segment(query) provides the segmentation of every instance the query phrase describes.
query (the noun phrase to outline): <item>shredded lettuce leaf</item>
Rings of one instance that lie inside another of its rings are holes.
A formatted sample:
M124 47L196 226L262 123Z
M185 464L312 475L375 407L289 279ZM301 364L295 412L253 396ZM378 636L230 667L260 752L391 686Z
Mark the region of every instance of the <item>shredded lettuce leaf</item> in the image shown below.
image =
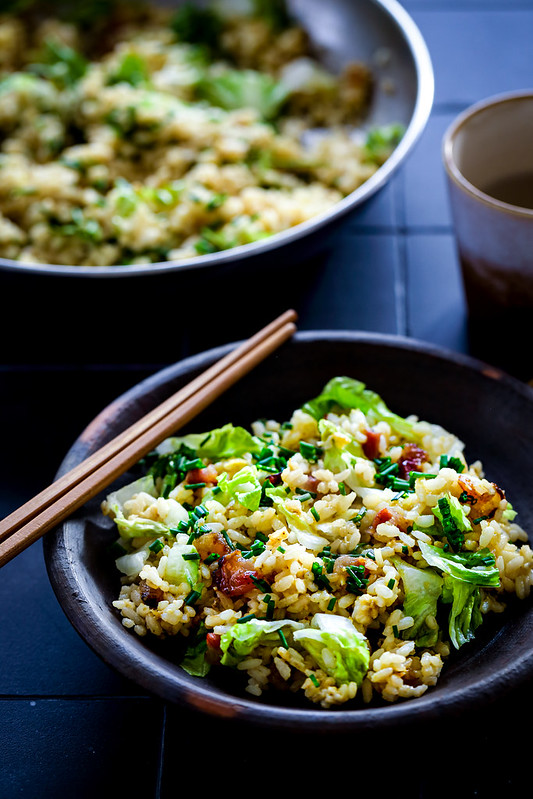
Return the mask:
M442 599L444 603L452 603L448 623L450 639L456 649L474 638L475 631L481 624L483 619L480 608L481 600L481 594L479 586L456 578L449 574L445 574L443 595Z
M288 507L286 501L277 496L273 496L273 500L279 512L281 512L287 521L288 526L291 531L295 533L299 544L304 547L312 551L317 552L321 551L329 542L326 538L317 534L312 527L306 520L303 515L292 510Z
M427 616L436 617L438 602L442 594L443 586L443 578L431 568L423 569L410 565L398 558L394 559L394 563L400 574L403 585L404 595L403 611L406 616L411 616L414 620L413 626L405 630L404 637L414 640L417 646L424 647L435 645L438 638L438 627L430 628L426 623Z
M116 68L108 77L108 84L111 85L121 83L127 83L134 87L148 85L150 81L150 75L147 63L143 57L137 53L132 51L124 54Z
M147 544L141 548L135 551L116 558L115 563L117 569L128 577L135 577L139 574L148 558L150 553Z
M201 623L196 635L190 637L188 645L184 655L179 665L189 674L196 677L206 677L210 670L211 665L206 656L207 649L205 625Z
M329 381L318 396L304 403L301 409L319 421L333 409L338 408L343 410L350 409L360 409L367 417L371 425L381 421L386 421L390 426L392 430L402 437L417 442L421 437L416 428L416 423L398 415L390 410L378 394L366 388L365 384L352 378L344 376L338 376Z
M197 551L193 545L183 544L176 542L171 548L168 554L164 572L164 578L170 583L177 585L187 583L194 588L197 584L199 572L198 560L190 560L183 557L189 555L198 555Z
M213 105L220 107L228 111L244 108L251 108L257 111L264 120L271 120L277 117L288 96L288 90L281 82L274 79L265 73L250 69L229 69L220 74L208 74L197 84L197 90L200 97Z
M128 517L124 512L125 503L133 497L141 493L145 493L155 498L158 496L153 475L149 474L136 480L109 494L106 499L106 504L114 516L114 521L121 535L124 539L139 537L155 537L168 534L171 527L175 527L182 521L187 521L188 514L184 507L177 501L169 498L165 500L165 504L158 509L161 521L140 517Z
M182 445L197 453L197 457L209 459L214 461L234 457L239 457L249 452L253 454L259 453L262 449L264 444L244 428L230 423L205 433L194 433L179 437L169 437L158 446L156 450L157 454L166 454L178 451Z
M260 505L262 496L262 485L259 479L257 468L253 464L242 468L230 479L226 473L222 473L219 478L217 485L218 493L207 495L211 498L214 498L224 506L232 499L249 510L254 511L258 509ZM204 501L209 497L205 496Z
M279 631L283 629L285 635L290 639L291 632L300 630L304 627L303 623L287 619L276 621L272 621L257 619L252 619L246 622L235 624L221 636L220 647L222 652L221 665L235 666L242 660L251 654L255 648L261 645L281 643Z
M368 132L365 143L365 148L368 160L376 163L382 165L399 143L405 132L405 127L397 123L373 128Z
M334 614L318 613L313 617L311 626L294 632L295 642L305 648L321 668L339 684L355 682L360 686L368 669L370 660L370 648L367 638L357 630L348 618Z
M500 583L499 571L495 564L494 555L486 548L482 548L475 552L468 552L456 553L445 551L441 548L420 541L419 545L421 553L428 564L455 578L471 584L488 587L498 587Z
M318 425L323 451L324 468L336 473L343 472L349 468L350 474L345 477L344 481L349 488L355 491L366 486L359 475L355 473L354 468L358 462L363 460L368 463L368 459L364 454L361 444L332 421L327 419L320 419Z

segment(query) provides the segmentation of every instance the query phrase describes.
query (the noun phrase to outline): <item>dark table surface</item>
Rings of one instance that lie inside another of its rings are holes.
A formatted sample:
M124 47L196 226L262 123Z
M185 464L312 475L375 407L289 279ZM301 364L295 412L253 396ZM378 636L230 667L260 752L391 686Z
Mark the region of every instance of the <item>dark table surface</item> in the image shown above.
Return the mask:
M345 329L405 335L471 355L463 293L440 154L442 134L457 113L473 102L504 91L533 87L533 0L404 0L429 47L436 78L435 100L430 120L415 150L387 187L344 223L327 252L281 272L275 266L259 275L227 272L125 282L121 280L80 282L0 273L1 318L0 411L2 434L0 516L4 516L48 484L73 440L102 408L141 379L190 354L246 337L290 306L299 312L299 329ZM450 793L467 797L508 796L530 781L526 749L521 740L533 712L533 688L526 686L466 715L394 736L377 729L375 737L290 734L246 728L167 704L116 674L92 652L68 622L49 584L40 541L2 568L0 583L0 798L108 796L115 784L144 799L219 790L272 793L333 787L356 795L379 791L380 796L432 797Z

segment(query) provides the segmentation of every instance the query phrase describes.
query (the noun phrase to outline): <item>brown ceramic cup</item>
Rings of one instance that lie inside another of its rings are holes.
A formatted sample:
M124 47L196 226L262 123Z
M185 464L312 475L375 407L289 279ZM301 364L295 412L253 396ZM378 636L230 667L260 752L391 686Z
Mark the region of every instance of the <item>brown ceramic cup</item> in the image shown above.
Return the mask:
M533 357L530 353L529 342L533 317L533 91L523 91L492 97L473 106L457 117L445 133L443 141L443 159L447 177L450 205L468 310L470 339L472 353L525 379L533 378Z

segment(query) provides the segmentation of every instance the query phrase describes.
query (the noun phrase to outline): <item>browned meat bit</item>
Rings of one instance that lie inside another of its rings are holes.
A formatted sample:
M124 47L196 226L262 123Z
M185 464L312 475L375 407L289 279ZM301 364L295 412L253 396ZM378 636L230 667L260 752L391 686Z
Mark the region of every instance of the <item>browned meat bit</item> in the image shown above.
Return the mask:
M221 556L231 551L231 548L222 534L218 532L212 531L201 535L194 540L194 545L199 554L201 559L205 560L209 555L214 554Z
M396 508L385 507L378 511L372 522L372 527L375 531L380 523L390 523L394 525L404 532L408 529L410 523L401 510L402 509Z
M141 597L144 604L151 608L156 608L159 602L164 599L164 592L159 588L154 587L148 584L146 581L142 580L139 585Z
M259 571L252 566L249 561L242 557L238 550L234 550L227 554L223 555L218 562L217 567L213 573L213 577L215 584L221 592L229 596L237 597L245 594L256 588L255 580L259 580L263 579Z
M399 477L403 479L408 479L410 471L421 471L422 464L429 460L428 453L417 445L411 443L405 445L398 460L399 470Z
M305 481L302 485L301 488L311 492L316 493L319 484L319 480L313 475L309 475Z
M459 498L461 502L472 505L469 515L474 519L492 517L498 509L502 499L505 499L505 492L494 483L483 482L469 475L459 475L458 482L464 493Z
M381 434L370 429L365 431L366 435L366 441L362 444L363 452L368 459L373 460L379 456L379 446Z
M206 643L209 648L216 650L220 650L220 645L221 635L212 632L208 632L206 636Z
M204 467L191 470L188 472L185 479L187 483L194 484L203 482L212 484L216 484L218 481L218 473L215 467L211 464Z
M372 569L368 567L372 562L361 556L357 557L352 555L342 555L335 559L333 570L336 573L340 573L351 567L364 567L364 577L367 577Z

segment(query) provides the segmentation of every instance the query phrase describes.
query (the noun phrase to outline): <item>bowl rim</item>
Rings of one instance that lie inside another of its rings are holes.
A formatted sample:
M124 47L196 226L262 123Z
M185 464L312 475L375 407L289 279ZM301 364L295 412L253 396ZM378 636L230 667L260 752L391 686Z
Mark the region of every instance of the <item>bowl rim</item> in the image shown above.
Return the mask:
M32 264L10 259L0 259L0 270L44 275L98 278L113 278L185 272L237 263L245 259L266 254L278 248L295 243L306 236L318 232L331 223L340 219L353 209L377 193L397 170L419 139L429 119L434 98L435 84L433 65L428 48L418 26L398 0L364 0L380 8L399 29L411 54L417 78L416 95L412 115L403 137L385 163L364 183L328 210L300 224L262 240L215 253L159 263L106 266L83 266L48 264Z
M346 709L287 708L229 694L219 694L199 679L191 678L176 665L155 652L139 646L136 639L127 635L116 638L116 622L111 612L103 618L94 615L75 575L75 563L66 543L70 527L80 523L76 515L43 539L45 565L54 592L64 613L83 640L109 666L154 697L212 716L250 723L254 725L310 732L374 731L382 726L396 727L429 720L437 720L492 701L525 682L533 672L533 648L519 660L508 659L497 671L484 674L482 682L447 688L442 695L429 691L414 700L400 701L386 706ZM296 342L334 341L367 344L435 357L445 363L467 369L503 385L529 403L533 402L533 389L512 376L470 356L400 335L352 331L309 330L296 332L293 337ZM75 443L90 440L91 436L109 417L109 411L116 416L123 404L144 396L149 390L197 369L205 368L240 342L236 342L198 353L161 369L123 393L91 421ZM154 688L149 666L156 664L158 688ZM68 462L72 447L60 467L57 476L70 467ZM112 647L106 647L105 642L111 638Z
M465 177L460 169L454 156L454 147L457 136L464 127L477 116L495 107L512 104L533 103L533 90L515 90L494 95L479 101L463 111L450 123L443 136L441 148L442 161L449 181L469 196L487 207L517 218L533 219L533 209L515 205L499 200L483 191Z

